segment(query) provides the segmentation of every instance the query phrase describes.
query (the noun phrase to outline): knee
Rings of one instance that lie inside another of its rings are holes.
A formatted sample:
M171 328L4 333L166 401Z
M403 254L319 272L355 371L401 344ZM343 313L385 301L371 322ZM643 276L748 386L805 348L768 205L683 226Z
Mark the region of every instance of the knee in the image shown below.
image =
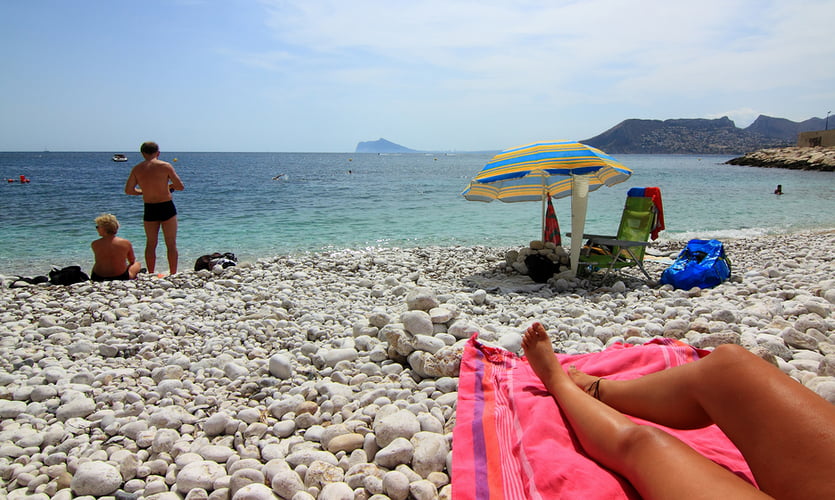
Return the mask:
M757 372L761 367L762 360L758 357L740 345L732 344L722 344L714 349L712 353L700 361L702 370L701 381L710 380L720 384L726 381L730 378L743 376L752 371Z
M723 344L716 347L711 354L706 357L705 360L710 360L712 364L720 365L728 367L746 363L757 357L741 346L736 344Z
M619 441L619 453L626 461L626 463L643 463L640 458L649 454L654 454L663 447L668 444L670 439L674 439L671 435L656 427L648 425L635 424L622 431Z

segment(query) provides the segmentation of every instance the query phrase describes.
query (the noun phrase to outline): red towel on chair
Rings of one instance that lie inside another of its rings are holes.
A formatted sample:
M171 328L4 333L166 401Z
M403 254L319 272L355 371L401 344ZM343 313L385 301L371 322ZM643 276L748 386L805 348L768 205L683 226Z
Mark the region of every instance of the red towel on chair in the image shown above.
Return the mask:
M636 187L629 190L626 196L635 197L647 197L651 198L656 209L655 219L651 231L651 239L656 240L660 231L665 230L663 207L660 188L656 187L650 187L642 188Z
M658 238L659 232L665 229L664 216L660 187L646 187L644 196L651 197L657 210L655 223L651 232L651 237L654 241Z
M569 499L588 500L639 499L638 495L625 479L591 460L582 450L574 434L554 400L545 390L525 359L505 350L484 345L473 336L466 345L461 363L455 428L453 432L452 497L458 500ZM661 339L639 346L617 344L599 353L572 356L557 355L564 367L572 364L589 373L613 379L629 379L696 360L707 353L673 340ZM636 422L654 425L668 431L708 458L720 464L753 484L753 476L738 450L715 425L695 430L674 430L634 418Z

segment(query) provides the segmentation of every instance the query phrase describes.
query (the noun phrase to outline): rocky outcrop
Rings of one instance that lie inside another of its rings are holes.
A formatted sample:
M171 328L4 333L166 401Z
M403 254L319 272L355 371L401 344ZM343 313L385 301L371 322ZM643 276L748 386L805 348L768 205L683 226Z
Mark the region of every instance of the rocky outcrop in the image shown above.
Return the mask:
M726 164L764 167L769 168L780 168L825 171L835 171L835 147L786 147L782 148L763 149L729 160Z
M808 121L800 124L786 120L760 116L751 127L744 129L739 128L727 117L715 119L680 119L660 120L628 119L599 135L580 142L596 147L613 154L623 153L634 154L716 154L731 155L763 148L782 147L796 144L797 136L796 130L815 130L805 128L817 123Z

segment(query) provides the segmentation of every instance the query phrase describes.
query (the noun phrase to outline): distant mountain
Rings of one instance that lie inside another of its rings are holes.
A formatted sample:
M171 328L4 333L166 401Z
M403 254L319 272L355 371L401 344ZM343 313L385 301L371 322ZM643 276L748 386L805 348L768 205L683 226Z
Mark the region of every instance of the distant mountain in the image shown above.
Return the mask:
M417 153L418 151L399 145L382 138L375 141L371 141L359 142L356 147L356 153Z
M678 154L739 154L760 149L796 145L798 132L824 129L824 119L814 118L799 123L780 118L776 118L760 115L748 128L740 129L727 117L715 119L682 119L658 120L628 119L601 134L581 142L601 149L609 153Z
M596 147L613 154L633 153L640 154L716 154L737 155L761 149L795 146L799 132L823 130L825 126L825 119L813 118L800 122L760 115L751 125L743 129L739 128L727 117L715 119L671 119L665 120L627 119L603 133L580 142ZM375 141L359 142L356 148L356 153L417 153L426 152L411 149L381 138Z
M791 139L793 144L795 144L799 133L802 132L824 130L825 126L825 120L821 118L812 118L798 123L782 118L776 118L760 115L751 125L744 130L750 132L757 133L765 137L787 139Z

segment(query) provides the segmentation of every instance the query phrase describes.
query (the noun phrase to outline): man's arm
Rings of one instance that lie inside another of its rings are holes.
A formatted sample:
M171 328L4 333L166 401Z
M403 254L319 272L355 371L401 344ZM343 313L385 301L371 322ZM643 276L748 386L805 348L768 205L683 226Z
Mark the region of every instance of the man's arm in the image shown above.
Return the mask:
M170 189L173 190L180 191L184 190L184 185L183 183L172 166L171 167L169 163L169 179L171 180Z
M142 195L141 189L137 189L138 182L134 170L132 170L127 180L125 187L125 193L128 195Z

